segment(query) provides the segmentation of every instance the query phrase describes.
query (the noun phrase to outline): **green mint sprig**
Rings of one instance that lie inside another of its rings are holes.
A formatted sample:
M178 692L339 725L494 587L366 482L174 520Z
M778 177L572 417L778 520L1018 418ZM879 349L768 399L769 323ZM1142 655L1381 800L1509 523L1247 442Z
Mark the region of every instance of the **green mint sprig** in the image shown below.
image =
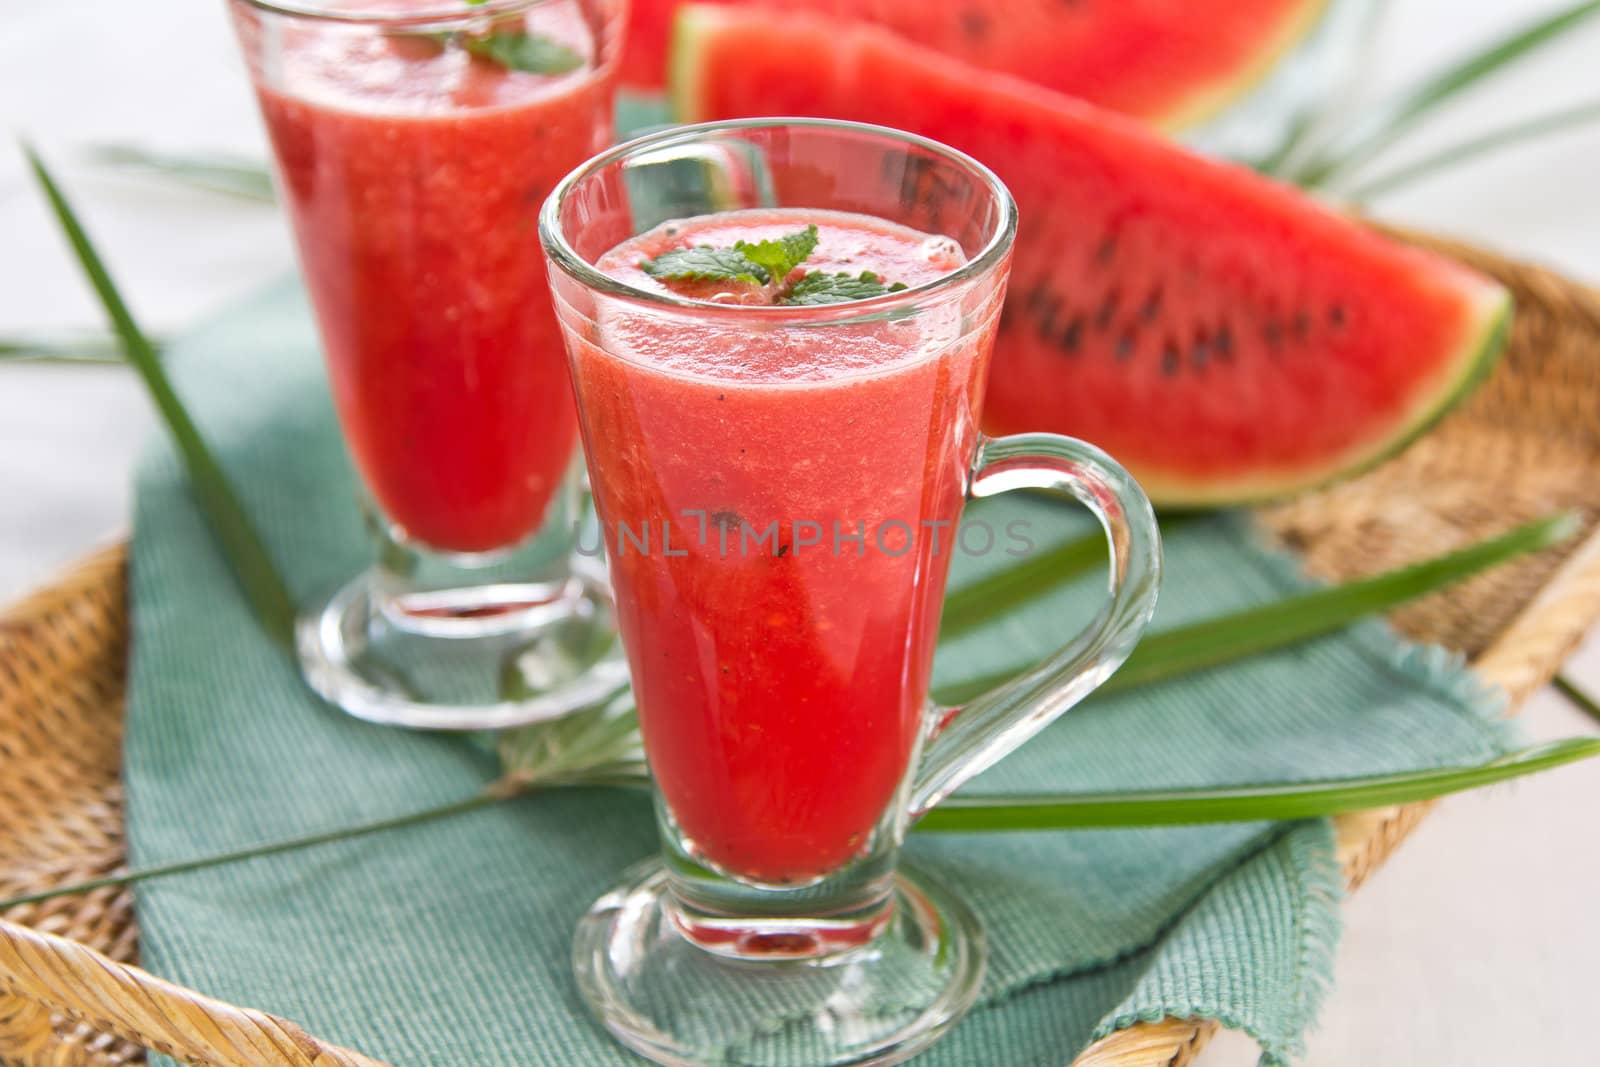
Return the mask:
M782 282L797 267L804 263L815 249L819 238L818 228L814 224L801 231L790 234L776 240L767 240L755 243L740 241L735 243L734 250L764 270L770 281Z
M749 259L738 249L719 249L706 245L669 251L653 259L643 261L639 266L650 276L663 281L724 281L766 284L770 278L767 270Z
M753 243L740 240L731 248L720 249L707 245L669 251L653 259L642 261L641 268L649 275L660 280L708 281L721 280L763 284L782 281L815 250L819 235L815 224L778 239Z
M815 272L807 274L778 298L779 302L786 305L805 306L822 305L867 299L908 289L905 283L886 284L880 276L869 270L854 276L845 273L829 274Z
M526 29L492 31L482 35L463 34L458 36L465 50L473 56L491 61L509 70L539 74L555 75L569 73L582 67L585 61L580 54L549 38L529 33Z
M660 281L723 281L782 286L775 295L774 303L793 306L814 306L862 300L907 289L905 283L888 283L872 271L863 271L858 275L808 272L790 284L785 280L814 253L819 237L817 226L813 225L777 239L755 242L737 241L732 248L717 248L707 245L669 251L640 263L641 270Z
M442 50L456 42L471 56L497 64L506 70L549 75L565 74L580 69L586 61L581 54L550 38L532 33L524 26L501 20L486 31L464 30L460 31L419 33L403 32L399 36L430 40ZM481 6L489 0L465 0L470 6Z

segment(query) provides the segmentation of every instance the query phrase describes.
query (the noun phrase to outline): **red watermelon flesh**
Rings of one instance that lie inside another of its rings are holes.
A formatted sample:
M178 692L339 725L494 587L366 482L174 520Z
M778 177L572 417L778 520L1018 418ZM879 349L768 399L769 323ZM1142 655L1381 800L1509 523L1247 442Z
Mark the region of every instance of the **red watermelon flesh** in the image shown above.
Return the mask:
M696 120L780 114L854 119L907 129L962 149L993 167L1018 199L1021 221L1007 306L991 374L984 419L989 432L1051 431L1082 437L1104 447L1128 466L1158 504L1201 505L1257 500L1315 485L1383 457L1426 426L1475 380L1497 353L1510 310L1505 290L1450 260L1388 239L1284 185L1184 150L1123 117L954 61L874 28L846 29L836 22L696 5L679 15L673 96L682 118Z
M860 20L888 28L910 40L986 68L1012 74L1172 130L1198 124L1246 93L1317 24L1329 0L1231 0L1222 4L1196 3L1192 0L1008 0L1004 5L968 0L716 0L777 13L811 13L845 21ZM647 88L661 85L672 17L683 0L633 0L623 77L626 84Z

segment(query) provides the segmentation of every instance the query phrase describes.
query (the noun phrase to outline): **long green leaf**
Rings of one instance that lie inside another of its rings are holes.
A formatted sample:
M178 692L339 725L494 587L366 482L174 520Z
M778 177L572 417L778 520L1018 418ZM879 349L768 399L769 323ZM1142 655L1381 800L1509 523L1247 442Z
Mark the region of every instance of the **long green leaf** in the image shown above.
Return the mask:
M515 795L497 782L475 794L454 802L401 815L316 833L308 834L191 859L170 862L88 880L0 901L0 914L11 908L112 886L122 886L309 848L444 819L483 808Z
M944 605L939 633L940 641L952 639L992 621L1080 576L1106 560L1106 542L1103 534L1097 531L1029 557L1022 563L996 571L950 591ZM1162 518L1160 525L1164 536L1199 515Z
M1304 819L1418 802L1511 779L1600 755L1600 738L1570 739L1519 750L1488 764L1286 784L1115 793L1017 796L957 795L945 801L917 823L917 830L936 832L1002 831L1097 828Z
M1600 724L1600 702L1581 688L1569 678L1559 673L1552 680L1552 686L1574 706L1588 715Z
M1338 630L1368 615L1381 612L1523 554L1551 546L1573 535L1580 525L1576 516L1564 511L1452 553L1368 578L1303 593L1217 619L1207 620L1146 636L1121 669L1100 689L1101 693L1118 691L1257 655ZM1022 672L1013 668L942 687L934 698L945 704L961 704Z
M1519 777L1600 755L1600 737L1566 740L1522 750L1484 765L1416 771L1298 783L1054 795L957 795L944 802L913 826L918 832L990 832L1083 829L1305 819L1422 801ZM360 825L107 876L0 901L0 914L13 907L112 886L122 886L455 817L521 794L526 788L504 779L478 793L448 804ZM639 786L646 783L635 768L626 767L616 777L571 784Z
M1319 129L1325 128L1327 118L1319 113L1306 113L1295 118L1286 131L1281 141L1271 151L1257 157L1239 160L1254 170L1271 177L1281 177L1282 173L1295 157L1301 153Z
M1503 126L1444 148L1407 165L1363 181L1349 190L1344 196L1355 202L1362 202L1458 164L1513 145L1579 127L1600 120L1600 101L1594 101Z
M50 202L60 224L111 321L126 358L138 372L173 439L185 465L193 493L267 633L281 645L291 647L295 609L285 585L231 485L171 385L151 342L138 326L61 189L31 146L22 146L30 165Z
M1021 563L993 573L949 593L944 605L939 634L941 641L954 638L996 618L1091 569L1106 559L1106 544L1103 534L1097 533L1067 542L1055 548L1031 556Z
M1397 141L1399 137L1447 101L1564 34L1600 11L1600 0L1586 0L1530 24L1431 75L1387 103L1376 107L1365 121L1358 123L1349 136L1338 140L1290 178L1307 187L1321 187L1358 166Z
M54 335L25 335L0 339L0 359L21 362L41 362L80 365L110 364L125 365L120 345L114 337L96 333L74 334Z
M1327 131L1337 129L1355 103L1362 73L1358 64L1344 71L1344 80L1294 118L1275 147L1252 160L1241 160L1253 169L1273 177L1281 177L1293 168ZM1352 31L1363 66L1372 42L1377 39L1382 20L1388 13L1387 4L1371 4L1362 12L1360 22ZM1330 13L1324 18L1337 18L1339 13Z
M92 158L102 164L161 175L194 187L259 202L271 203L276 200L270 175L264 166L251 160L221 155L192 155L154 151L130 145L113 144L97 146L92 151Z

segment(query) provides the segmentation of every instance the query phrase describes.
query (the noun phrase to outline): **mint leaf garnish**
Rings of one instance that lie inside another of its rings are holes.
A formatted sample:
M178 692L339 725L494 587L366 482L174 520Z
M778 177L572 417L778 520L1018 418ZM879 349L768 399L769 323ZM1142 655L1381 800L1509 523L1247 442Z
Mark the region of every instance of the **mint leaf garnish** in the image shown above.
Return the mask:
M481 36L467 35L462 36L463 47L472 55L492 61L509 70L540 74L562 74L571 72L583 66L584 60L580 54L549 38L532 34L522 29L512 30L497 30Z
M778 286L814 252L820 238L815 224L780 238L755 242L737 241L732 248L717 248L707 245L669 251L653 259L641 261L640 266L650 276L663 281L724 281ZM872 271L863 271L858 275L811 272L771 294L776 304L797 306L831 304L866 299L907 289L904 283L889 284Z
M640 264L642 268L653 277L663 280L723 280L752 282L762 284L782 280L814 251L818 240L817 226L811 225L805 229L776 239L757 242L737 241L732 249L718 249L707 246L671 251Z
M869 270L854 276L845 273L831 274L815 272L805 275L779 299L779 303L791 305L822 305L867 299L905 290L909 287L903 283L886 284L881 277Z
M740 241L735 243L734 250L742 253L748 260L764 269L771 280L783 281L793 269L803 263L815 249L819 238L817 226L813 224L808 226L805 230L790 234L775 240L766 240L755 243Z
M765 284L769 279L766 269L748 259L743 252L736 249L718 249L707 245L692 248L669 251L655 258L641 262L640 267L650 276L664 281L677 280L693 280L697 281L720 280Z

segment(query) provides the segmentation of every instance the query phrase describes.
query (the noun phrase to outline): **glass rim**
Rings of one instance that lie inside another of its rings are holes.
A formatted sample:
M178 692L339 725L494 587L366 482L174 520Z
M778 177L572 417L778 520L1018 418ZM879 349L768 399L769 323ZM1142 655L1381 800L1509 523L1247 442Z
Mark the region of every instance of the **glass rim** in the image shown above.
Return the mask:
M761 117L690 124L645 134L611 148L575 168L558 183L544 203L539 214L539 235L547 255L561 271L587 288L640 303L718 317L776 319L801 323L816 321L835 322L903 307L944 289L960 285L989 273L1009 254L1018 226L1018 208L1009 190L990 168L963 152L926 137L886 126L845 120L797 117ZM694 143L721 131L797 128L850 131L918 147L975 174L1001 207L1001 221L982 249L958 269L913 287L861 300L833 304L801 306L724 305L638 288L599 270L571 246L560 226L560 210L567 198L580 183L608 167L646 150Z
M555 0L485 0L477 4L468 0L437 0L408 10L398 3L394 9L340 9L337 0L234 0L245 6L274 14L350 25L381 26L421 26L458 23L464 20L515 14L555 2Z

